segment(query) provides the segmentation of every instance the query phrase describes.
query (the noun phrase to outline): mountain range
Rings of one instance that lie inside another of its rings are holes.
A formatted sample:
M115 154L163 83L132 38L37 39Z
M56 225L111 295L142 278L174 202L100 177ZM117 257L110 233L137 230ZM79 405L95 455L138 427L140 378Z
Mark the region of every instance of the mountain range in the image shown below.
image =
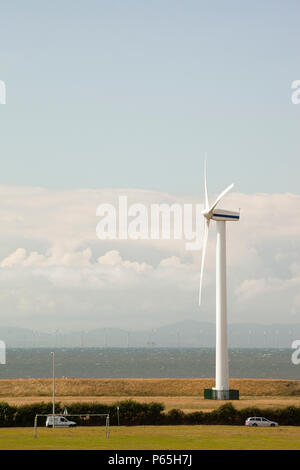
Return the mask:
M0 327L0 339L6 343L7 348L64 347L106 347L131 348L144 347L153 348L157 347L182 348L215 347L215 324L190 320L179 322L151 329L128 331L117 328L100 328L87 331L64 331L56 329L46 332L17 327ZM300 324L268 324L246 323L236 323L228 325L228 342L230 348L291 348L292 342L300 338Z

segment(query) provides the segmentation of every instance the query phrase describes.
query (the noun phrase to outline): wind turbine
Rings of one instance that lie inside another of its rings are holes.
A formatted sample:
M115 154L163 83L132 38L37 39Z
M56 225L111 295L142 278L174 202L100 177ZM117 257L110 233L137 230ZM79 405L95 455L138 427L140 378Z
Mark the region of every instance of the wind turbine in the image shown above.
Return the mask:
M216 245L216 380L214 390L205 390L205 397L217 399L231 399L238 398L238 391L229 391L229 384L228 354L227 333L227 300L226 277L226 222L238 221L240 217L239 212L235 212L221 209L216 209L216 207L223 198L232 188L233 184L229 186L220 194L212 205L209 204L206 174L206 162L205 160L204 170L205 208L202 213L204 217L205 225L200 276L199 305L201 305L202 287L204 267L210 221L212 220L216 221L217 236Z

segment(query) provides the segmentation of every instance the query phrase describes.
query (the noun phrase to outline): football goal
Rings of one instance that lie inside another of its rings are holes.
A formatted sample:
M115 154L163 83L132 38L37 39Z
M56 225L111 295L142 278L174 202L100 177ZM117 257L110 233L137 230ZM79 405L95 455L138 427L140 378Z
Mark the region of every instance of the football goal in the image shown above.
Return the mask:
M110 423L109 414L98 414L88 413L86 414L36 414L34 420L34 437L37 438L37 433L38 425L41 424L49 428L63 429L83 425L81 426L99 425L99 422L105 426L105 438L110 438ZM76 421L71 421L70 417L71 419L75 418Z

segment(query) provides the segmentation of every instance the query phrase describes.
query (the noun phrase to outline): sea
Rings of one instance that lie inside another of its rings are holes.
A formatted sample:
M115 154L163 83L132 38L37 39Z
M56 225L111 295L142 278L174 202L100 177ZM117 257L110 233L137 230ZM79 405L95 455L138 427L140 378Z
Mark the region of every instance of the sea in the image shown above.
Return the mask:
M52 377L52 357L51 352L55 352L55 377L94 378L202 378L215 377L215 350L210 348L109 348L104 348L11 348L6 351L6 364L0 364L0 379L25 378L43 378ZM300 381L300 365L293 364L291 358L293 350L289 349L230 349L229 354L229 361L230 377L235 378L295 379Z

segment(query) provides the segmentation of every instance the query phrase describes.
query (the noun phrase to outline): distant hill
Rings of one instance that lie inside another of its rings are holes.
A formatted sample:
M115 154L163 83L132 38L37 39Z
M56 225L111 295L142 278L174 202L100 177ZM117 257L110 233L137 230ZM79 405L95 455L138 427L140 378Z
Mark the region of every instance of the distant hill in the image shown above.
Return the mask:
M215 347L215 323L198 322L193 320L185 320L153 329L138 331L127 331L117 328L100 328L88 331L63 331L42 332L24 328L12 327L0 327L0 340L5 341L8 348L24 347L28 348L41 347L121 347L125 348L140 347L173 347L177 348L198 347ZM237 323L229 325L228 329L229 347L234 348L291 348L292 341L300 338L300 324L275 324Z

